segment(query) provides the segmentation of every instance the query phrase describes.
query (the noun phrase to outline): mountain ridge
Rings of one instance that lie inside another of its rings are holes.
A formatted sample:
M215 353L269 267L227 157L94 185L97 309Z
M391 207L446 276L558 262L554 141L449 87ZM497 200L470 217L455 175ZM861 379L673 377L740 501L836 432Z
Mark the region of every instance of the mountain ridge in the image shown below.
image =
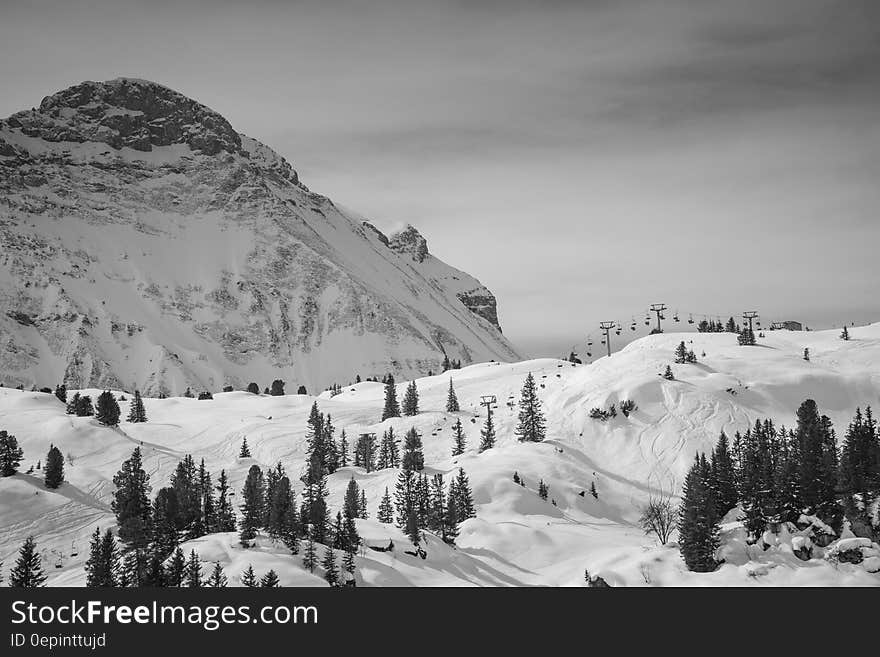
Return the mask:
M444 356L466 362L520 358L501 333L495 296L476 279L433 257L423 236L411 225L390 237L303 185L290 163L267 146L235 130L219 113L162 85L129 77L105 82L85 82L46 97L37 109L22 111L0 121L0 341L0 375L6 384L87 386L142 389L146 394L179 394L187 387L212 390L258 381L262 388L275 378L313 389L390 371L405 377L438 369Z

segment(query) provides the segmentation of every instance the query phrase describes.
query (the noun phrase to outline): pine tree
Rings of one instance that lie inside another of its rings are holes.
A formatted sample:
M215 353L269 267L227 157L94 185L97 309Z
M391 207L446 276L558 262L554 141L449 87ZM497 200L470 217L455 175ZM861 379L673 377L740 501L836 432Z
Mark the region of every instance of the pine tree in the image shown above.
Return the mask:
M451 369L451 363L449 357L444 352L444 358L441 365L442 369L443 372L447 371Z
M415 515L417 511L416 489L416 476L414 471L409 469L404 469L399 473L395 489L395 501L396 521L399 528L405 529L407 521L410 515Z
M688 362L688 351L684 341L681 341L679 345L676 348L674 353L675 357L675 364L684 364Z
M265 588L275 588L280 587L280 581L274 569L270 569L260 580L260 587Z
M312 407L308 422L307 443L308 452L305 471L301 479L305 486L302 493L303 500L301 507L302 523L306 526L311 526L314 540L318 542L323 542L325 538L328 524L328 512L326 502L327 492L327 469L325 459L326 452L324 439L325 425L323 416L319 411L315 402Z
M79 404L80 396L80 392L75 392L71 398L67 400L66 409L66 414L71 415L75 415Z
M404 397L402 406L403 414L406 416L416 416L419 412L419 408L418 404L419 400L418 392L416 382L412 381L407 387Z
M364 468L367 472L371 472L376 469L376 438L374 433L364 433L359 435L355 448L354 461L354 466Z
M86 587L92 588L101 586L102 576L103 558L101 550L102 538L100 528L97 527L91 538L89 548L89 557L86 562L84 568L86 575Z
M10 587L17 588L34 588L44 586L47 578L42 566L42 560L36 548L36 544L33 537L29 536L20 548L18 557L10 574Z
M458 412L460 411L460 407L455 391L453 387L453 382L450 377L446 405L446 411L450 413Z
M17 471L23 456L23 451L19 446L16 437L4 430L0 430L0 476L7 477L14 475Z
M348 451L349 447L345 430L343 429L340 435L340 440L337 449L339 467L347 467L349 462L348 455Z
M127 421L131 423L142 423L147 421L146 413L143 401L139 390L135 390L133 399L130 404L130 409Z
M742 346L752 346L756 345L756 341L755 336L753 330L747 327L743 327L738 336L738 344Z
M437 473L431 477L430 484L428 515L426 524L428 529L438 535L445 541L446 517L446 494L442 474Z
M44 472L44 484L47 489L57 489L64 480L64 458L60 450L52 444L46 458L46 464Z
M244 587L254 588L258 586L255 574L251 563L245 571L244 571L240 577L240 581Z
M166 573L159 555L154 553L149 556L149 561L142 584L145 587L168 587Z
M150 491L149 478L143 468L140 448L136 447L133 451L131 457L123 463L121 468L113 478L113 482L116 487L111 507L116 515L119 539L133 548L145 548L152 533L151 522L151 507L148 495Z
M179 508L176 494L173 488L165 487L158 491L152 505L152 526L151 547L152 551L164 559L172 553L179 544L179 528L181 524L179 516Z
M404 450L402 462L402 467L406 470L412 470L421 471L424 467L424 456L422 450L422 444L421 437L415 427L411 427L405 435L404 444Z
M486 420L483 428L481 431L481 441L479 447L479 452L483 452L494 447L495 441L495 430L491 412L488 412Z
M459 456L464 453L466 446L466 442L461 421L458 417L452 428L453 430L453 438L454 442L452 452L452 456Z
M378 509L377 520L382 523L389 524L394 521L393 512L393 507L387 486L386 488Z
M716 568L715 552L719 545L718 530L712 497L707 485L708 472L704 466L705 460L697 457L685 480L678 522L680 552L689 570L697 572L710 572Z
M810 361L810 352L809 348L804 348L803 355L803 360L808 361Z
M529 371L523 386L519 403L519 423L514 431L521 441L540 442L544 440L546 432L544 415L541 409L541 403L537 395L537 388L533 375Z
M96 419L102 424L106 426L118 426L120 415L120 408L113 394L109 391L104 391L98 396L96 410Z
M310 572L314 572L314 569L317 564L317 554L316 541L315 543L313 532L309 531L306 538L306 542L303 557L303 567L309 570Z
M247 442L247 438L244 436L241 446L239 454L239 458L251 458L251 453Z
M56 386L54 393L56 397L63 403L67 404L67 391L66 387L63 383Z
M514 483L519 484L521 483L521 480L517 470L515 471L513 475L513 479Z
M797 412L797 427L795 432L800 457L799 489L801 502L808 512L819 517L833 528L839 531L842 520L842 514L837 499L836 491L837 477L837 452L835 436L829 419L825 416L820 417L815 401L807 399L803 402Z
M269 501L268 523L267 528L269 535L273 538L284 538L288 531L292 513L291 507L295 505L294 497L289 478L285 475L280 478L274 487L271 499Z
M446 501L446 507L444 519L444 535L443 540L448 544L453 545L459 534L458 524L459 522L457 502L453 495L453 486L450 484L450 491Z
M259 386L254 382L252 382L247 385L246 391L252 394L259 395L260 393Z
M246 481L242 491L243 503L241 507L242 515L240 522L240 539L242 544L246 545L256 537L257 531L263 524L265 501L265 483L261 468L253 464L249 469Z
M75 414L79 417L89 417L94 415L95 413L92 402L91 397L87 395L83 395L78 397L76 401Z
M725 331L732 333L738 333L737 325L733 317L730 317L727 322L725 327Z
M330 586L337 586L339 582L339 571L336 564L336 560L333 549L330 547L326 547L325 550L321 565L324 570L324 578Z
M671 366L667 365L663 375L664 380L675 380L674 374L673 373L671 369Z
M358 518L363 519L368 519L367 501L366 499L365 490L361 488L360 499L358 509Z
M355 572L356 568L355 556L356 556L354 549L347 549L343 556L342 567L343 571L353 576ZM353 577L347 581L354 582Z
M595 484L595 482L591 482L590 492L594 499L598 499L598 493Z
M270 391L270 395L275 396L282 396L285 394L284 389L285 382L279 379L277 379L272 382Z
M190 588L199 588L203 586L203 582L201 572L201 564L198 553L194 550L192 550L186 564L184 579L185 585Z
M726 434L722 431L711 455L711 480L716 502L716 514L720 519L728 512L735 507L738 501L735 478L734 463L729 450L729 443Z
M548 499L549 492L549 488L543 481L543 479L540 479L538 485L538 494L541 499L545 501Z
M179 529L186 529L188 538L195 538L204 534L201 504L201 494L198 477L198 469L192 456L187 454L177 465L171 476L171 486L176 495L178 506Z
M214 588L223 588L227 586L228 580L222 567L219 561L216 561L213 569L207 581L207 585Z
M185 581L187 566L187 560L181 548L177 547L168 565L166 573L166 582L168 586L175 587L180 587L184 585Z
M233 508L230 499L228 479L225 470L221 470L216 489L218 491L217 506L217 531L222 532L228 532L235 531L236 526Z
M468 479L463 468L459 468L458 474L455 480L455 484L454 488L456 507L456 514L459 521L463 521L476 516L473 499ZM454 494L450 491L450 495Z
M347 486L343 503L343 512L346 518L354 518L359 517L360 495L359 496L360 491L357 483L353 477L351 477Z
M848 341L850 338L847 326L844 325L842 332L840 335L840 339L845 340L843 341Z
M852 519L858 518L871 525L870 510L880 491L880 438L871 408L868 406L863 417L861 409L857 409L854 419L850 424L845 435L840 457L840 483L845 495L848 516Z
M337 470L340 465L340 456L337 450L337 446L335 440L335 428L332 422L330 413L328 413L325 420L323 429L324 459L327 472L331 474Z
M390 374L386 377L385 390L385 402L381 419L383 421L389 418L401 416L400 409L397 399L394 377Z

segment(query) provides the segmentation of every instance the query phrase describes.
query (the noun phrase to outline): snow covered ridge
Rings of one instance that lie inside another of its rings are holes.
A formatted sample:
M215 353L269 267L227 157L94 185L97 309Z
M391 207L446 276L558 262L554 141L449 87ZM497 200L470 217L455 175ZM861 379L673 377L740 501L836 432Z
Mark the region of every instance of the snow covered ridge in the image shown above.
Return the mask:
M237 508L248 469L255 464L266 470L281 462L300 496L308 446L306 424L313 403L330 415L338 438L344 429L352 446L362 432L381 434L391 427L400 438L413 426L421 434L426 472L450 478L462 467L469 477L477 517L461 522L454 548L429 533L426 559L411 555L405 534L396 526L376 521L386 487L394 494L399 468L370 471L349 464L328 476L328 505L335 516L352 476L365 494L369 519L356 522L367 547L357 559L358 586L408 585L479 586L585 586L584 570L614 586L880 586L880 550L875 539L857 537L849 527L836 536L817 518L804 516L748 542L739 506L721 520L719 569L706 573L688 572L677 546L677 531L663 547L637 525L642 505L661 490L679 490L696 452L710 453L723 429L729 437L765 418L792 428L799 403L810 397L833 422L839 447L857 406L880 408L880 324L851 328L849 341L840 340L838 331L768 332L757 346L738 346L736 335L719 333L653 335L636 341L611 357L580 366L552 358L512 363L483 363L417 380L419 414L382 421L384 386L368 381L343 387L339 394L269 396L235 392L214 394L212 399L145 399L147 423L121 422L117 429L100 425L95 418L65 415L65 406L51 394L0 388L0 429L15 435L25 454L18 474L0 478L0 557L7 575L26 536L34 534L52 585L84 585L88 542L96 527L117 531L111 505L114 475L136 446L141 448L153 495L168 483L177 464L189 453L215 475L225 469ZM310 572L282 543L261 533L252 549L240 547L237 533L216 533L186 542L183 552L198 551L206 575L219 560L233 586L251 564L258 577L273 569L284 586L322 585L321 571ZM515 435L521 386L528 372L533 373L547 424L546 441L523 443ZM56 490L45 489L42 470L27 471L45 458L52 443L65 455L65 482ZM486 415L481 395L496 395L494 447L478 452ZM592 408L620 407L621 400L633 400L636 408L603 421L589 417ZM453 456L455 420L462 420L466 445L462 455ZM675 364L675 349L684 340L699 362ZM446 411L450 377L460 410ZM119 403L122 419L130 414L131 394ZM400 398L411 382L398 378L397 393ZM245 437L251 456L238 457ZM546 501L539 493L539 481L549 488ZM659 376L670 363L675 378ZM96 400L101 390L81 390ZM393 542L395 551L379 551Z
M239 390L252 380L264 386L276 378L311 390L389 372L406 377L438 370L444 356L466 363L520 358L500 331L495 298L479 281L431 256L426 241L413 226L389 238L303 185L289 163L262 143L236 132L220 114L166 87L147 81L124 78L101 83L88 81L45 98L37 109L22 111L0 122L0 358L0 381L8 385L89 387L140 390L149 395L180 394L186 389L218 391L229 384Z

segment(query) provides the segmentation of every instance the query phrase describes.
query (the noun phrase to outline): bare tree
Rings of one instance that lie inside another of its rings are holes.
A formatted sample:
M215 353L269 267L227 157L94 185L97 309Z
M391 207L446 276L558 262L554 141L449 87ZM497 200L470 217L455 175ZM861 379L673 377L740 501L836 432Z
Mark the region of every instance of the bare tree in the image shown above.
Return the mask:
M671 493L667 493L661 490L660 494L651 496L647 504L643 507L639 522L641 527L647 535L655 534L661 545L665 545L669 540L671 534L676 525L677 510L672 501Z

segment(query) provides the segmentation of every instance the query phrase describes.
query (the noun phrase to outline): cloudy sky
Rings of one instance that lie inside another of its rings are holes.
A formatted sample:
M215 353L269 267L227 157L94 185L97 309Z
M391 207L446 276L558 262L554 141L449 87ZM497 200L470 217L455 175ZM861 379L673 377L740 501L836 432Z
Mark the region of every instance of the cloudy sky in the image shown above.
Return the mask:
M662 301L682 312L730 315L757 308L767 320L797 318L815 327L880 320L880 4L875 0L325 0L314 2L254 0L0 0L0 116L37 105L45 95L80 81L129 76L155 80L195 98L225 115L237 129L269 144L292 162L307 185L389 229L410 222L423 232L433 253L479 278L498 295L504 332L525 352L535 355L564 353L603 320L643 319L647 304Z

